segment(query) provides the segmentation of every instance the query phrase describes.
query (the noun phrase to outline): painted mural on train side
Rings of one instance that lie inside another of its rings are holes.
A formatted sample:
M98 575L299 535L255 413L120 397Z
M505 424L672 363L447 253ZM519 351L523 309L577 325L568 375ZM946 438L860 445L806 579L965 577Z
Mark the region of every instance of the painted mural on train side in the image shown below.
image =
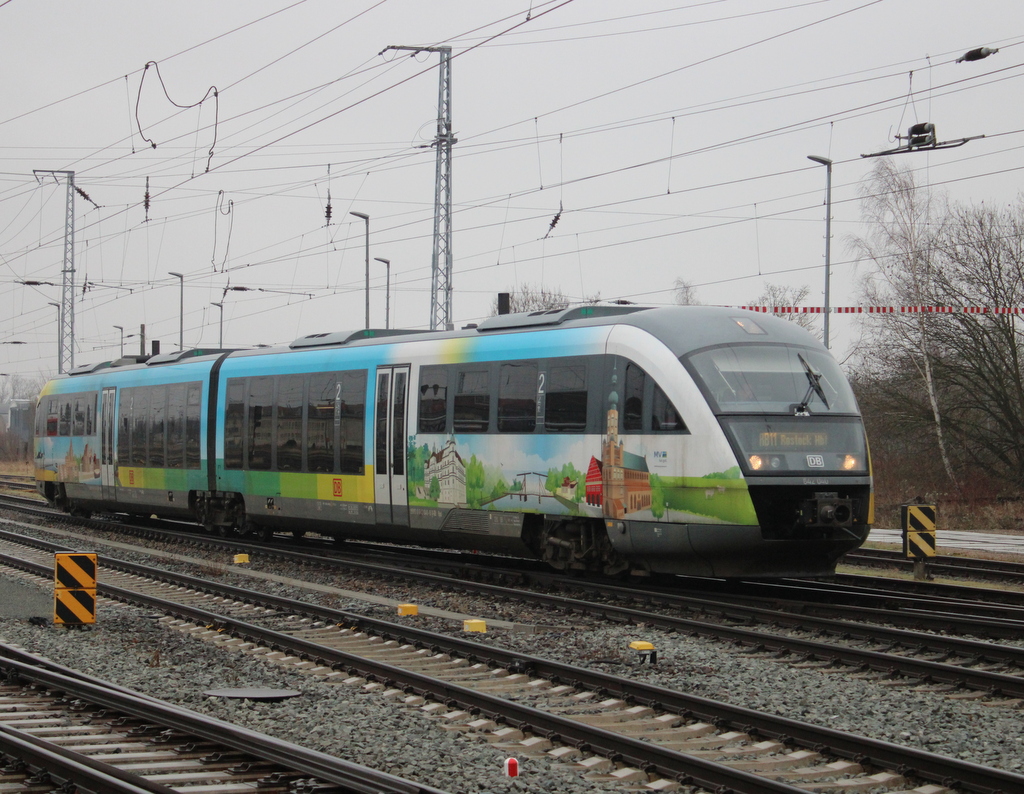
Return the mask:
M431 507L460 507L637 520L742 524L757 524L756 515L739 468L696 476L681 476L677 437L627 435L632 448L628 448L618 432L619 412L614 401L607 413L606 431L602 437L583 436L566 445L566 438L555 435L410 435L408 447L408 480L411 505Z

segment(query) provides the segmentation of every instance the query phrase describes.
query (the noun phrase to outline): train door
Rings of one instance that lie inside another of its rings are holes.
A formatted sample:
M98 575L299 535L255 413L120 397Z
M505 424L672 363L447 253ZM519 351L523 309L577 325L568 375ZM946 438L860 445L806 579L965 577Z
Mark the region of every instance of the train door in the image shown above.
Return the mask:
M409 365L378 367L377 373L374 428L375 470L375 507L377 523L409 526L408 498L406 468L407 464L407 430Z
M116 499L116 487L114 433L116 425L115 403L116 389L111 387L102 389L100 429L101 437L101 485L102 497L104 501L112 501Z

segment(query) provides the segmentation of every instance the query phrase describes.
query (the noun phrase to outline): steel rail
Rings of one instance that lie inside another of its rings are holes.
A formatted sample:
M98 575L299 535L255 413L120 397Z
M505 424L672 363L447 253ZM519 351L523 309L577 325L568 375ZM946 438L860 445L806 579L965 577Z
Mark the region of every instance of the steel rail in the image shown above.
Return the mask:
M888 674L899 672L923 679L1013 697L1024 697L1024 677L873 651L846 647L807 639L782 637L759 631L607 604L596 604L556 595L530 593L494 585L475 583L465 588L502 598L522 600L565 611L592 614L621 622L642 623L664 630L699 634L778 652L786 652L862 669L870 669ZM748 621L752 619L802 629L812 628L840 635L899 644L908 648L926 648L971 659L994 661L1024 666L1024 649L978 641L767 610L723 604L718 606L724 616ZM277 609L314 614L318 619L356 621L377 633L393 632L400 627L385 621L374 621L351 613L323 608L268 594L257 594L244 588L165 571L124 561L111 561L114 567L149 578L177 584L183 582L195 589L229 596L240 601L258 600ZM446 587L461 587L448 579L427 574L429 580ZM0 554L0 559L17 565L18 558ZM32 538L34 545L62 547Z
M46 742L31 735L0 724L0 751L22 762L33 772L46 774L53 783L64 786L75 786L74 790L96 794L174 794L174 789L148 781L144 777L130 773L57 745Z
M805 614L814 609L856 616L866 615L900 625L948 630L958 618L951 608L970 612L970 618L960 617L961 622L975 634L980 627L990 636L1016 637L1024 630L1024 594L999 595L985 589L935 585L927 596L901 595L878 587L877 579L864 577L877 587L836 585L804 580L750 581L742 583L745 595L725 586L721 580L682 577L684 581L697 582L704 593L717 590L732 603L757 600L762 606L765 600L777 602L777 609ZM343 557L326 558L276 545L188 534L197 541L248 551L258 548L270 556L301 563L336 564L388 575L401 574L427 581L452 582L448 576ZM624 588L560 576L554 572L518 569L511 574L524 581L538 581L562 586L624 592ZM671 597L678 603L696 605L722 603L663 589L643 590L630 589L631 597ZM828 607L814 606L814 600L799 601L785 593L818 592L829 599ZM1008 610L1006 606L979 603L978 599L986 596L1021 604L1021 609ZM470 568L483 577L506 574L483 567L454 563L458 569ZM28 508L27 512L50 518L55 517L53 511ZM938 592L936 587L959 594L960 598L950 598ZM106 523L75 519L107 529ZM880 602L890 608L884 609L868 605ZM145 528L163 534L181 535L152 528ZM837 598L846 599L848 604L835 604Z
M7 657L0 657L0 666L22 678L103 707L213 742L328 782L343 786L355 794L447 794L442 790L400 778L203 715L119 688L111 688Z
M193 586L243 601L256 601L293 614L303 614L372 631L387 639L396 638L427 648L452 650L473 661L484 661L600 693L758 735L890 769L942 784L955 779L967 791L988 792L1024 790L1024 776L801 722L722 703L623 678L353 614L178 575L158 572L151 578ZM737 770L613 733L379 661L371 660L230 617L108 585L99 585L104 595L162 610L199 624L219 627L233 635L330 666L481 713L523 729L597 752L669 777L699 785L732 786L735 791L797 791L791 787L765 789L766 779L753 775L737 779ZM45 568L22 560L21 567ZM137 574L146 571L144 566L132 566Z
M1002 579L1012 576L1024 578L1024 563L1005 560L996 560L948 555L937 555L926 560L928 570L934 572L946 572L966 575L998 577ZM914 566L914 561L905 557L901 552L878 549L861 548L842 557L840 562L871 566L888 565L910 569Z

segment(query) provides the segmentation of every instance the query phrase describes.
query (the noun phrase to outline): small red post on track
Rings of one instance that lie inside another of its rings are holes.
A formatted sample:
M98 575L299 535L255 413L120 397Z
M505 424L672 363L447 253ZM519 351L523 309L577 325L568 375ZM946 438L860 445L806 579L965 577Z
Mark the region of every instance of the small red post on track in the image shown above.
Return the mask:
M504 761L504 774L509 777L519 777L519 761L515 758L509 758Z

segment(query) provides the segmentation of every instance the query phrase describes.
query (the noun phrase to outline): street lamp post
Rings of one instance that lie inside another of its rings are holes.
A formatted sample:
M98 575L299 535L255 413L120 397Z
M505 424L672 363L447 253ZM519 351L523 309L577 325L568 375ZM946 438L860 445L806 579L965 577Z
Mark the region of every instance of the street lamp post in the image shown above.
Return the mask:
M179 278L180 282L180 300L179 323L179 351L184 351L183 340L183 310L184 278L183 274L175 272L169 272L169 275Z
M375 260L385 264L386 268L386 302L385 325L385 329L389 329L390 301L390 260L385 258L375 257Z
M825 249L825 276L824 299L824 321L823 325L824 335L824 344L826 348L830 348L829 324L830 316L830 251L831 229L831 204L832 160L821 156L808 156L808 159L826 167L826 226Z
M365 328L369 329L370 302L369 297L369 263L370 259L369 254L369 215L351 210L350 215L363 219L365 223Z
M55 307L57 311L58 328L57 341L57 347L58 353L57 357L58 365L58 374L63 374L64 371L61 356L62 350L61 327L61 305L50 301L48 305Z
M120 334L120 357L123 357L124 328L122 326L114 325L113 327L119 330Z
M210 304L217 307L220 309L219 334L219 341L218 348L223 349L223 302L214 302Z

